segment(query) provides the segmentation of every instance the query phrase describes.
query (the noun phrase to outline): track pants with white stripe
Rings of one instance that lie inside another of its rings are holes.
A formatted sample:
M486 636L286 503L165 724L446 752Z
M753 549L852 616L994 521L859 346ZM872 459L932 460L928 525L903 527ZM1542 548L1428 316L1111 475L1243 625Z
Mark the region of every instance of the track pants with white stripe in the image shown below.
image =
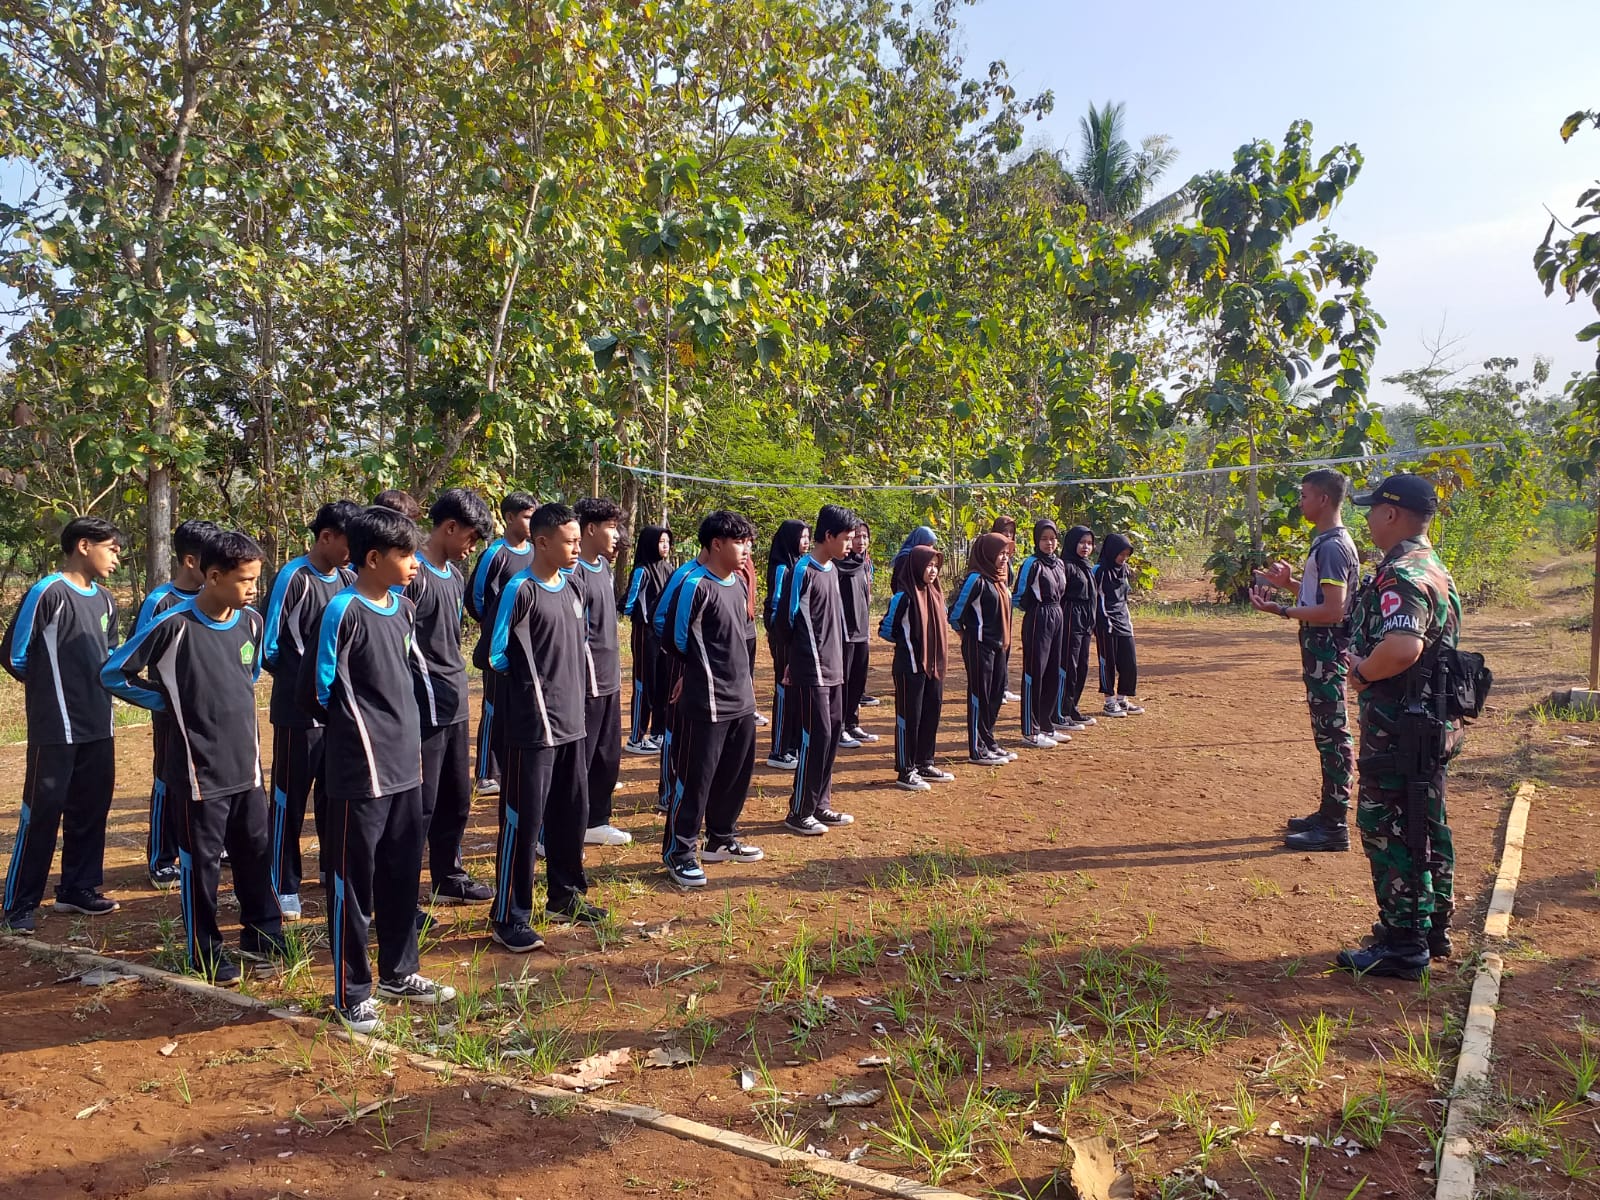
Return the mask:
M547 869L547 908L567 909L588 889L583 868L583 839L587 824L587 774L584 762L584 742L580 740L552 748L509 745L506 751L499 804L500 819L496 863L496 892L490 914L492 921L508 925L531 924L533 914L535 837L543 827Z
M335 1005L346 1009L371 997L373 986L368 950L371 925L377 925L379 977L387 980L415 973L419 965L416 916L425 830L420 787L376 798L330 799L324 841L328 877L328 922L334 970Z
M301 839L308 798L312 805L315 830L319 844L319 864L326 876L326 838L325 825L327 804L323 767L323 744L325 729L321 727L275 727L273 740L271 839L272 883L278 895L297 896L301 889L303 874Z
M1042 732L1050 735L1054 730L1054 714L1060 690L1064 628L1063 609L1058 605L1041 605L1025 614L1022 628L1023 674L1021 694L1021 726L1024 737Z
M613 813L613 798L620 774L621 750L621 696L615 692L608 695L585 698L586 735L583 743L588 802L587 828L598 828L610 824Z
M179 845L180 891L189 969L211 978L225 950L217 916L222 850L228 851L234 890L240 909L240 947L247 952L263 952L281 936L281 910L271 882L267 796L259 786L228 796L195 801L186 781L169 785L167 794L174 806Z
M19 825L5 879L4 909L7 914L29 913L40 905L55 855L58 831L62 840L60 884L56 893L96 890L102 885L106 826L115 780L114 740L110 737L71 745L28 745Z
M673 747L672 787L663 839L663 861L693 861L698 853L702 824L707 845L721 845L733 840L736 824L746 800L754 767L756 739L754 714L728 721L713 722L684 718L677 723Z
M843 728L844 686L838 685L791 684L790 697L796 706L799 729L798 760L788 816L789 821L798 821L831 808L831 788L834 765Z
M922 672L902 674L894 673L896 726L895 735L896 771L902 778L918 768L932 767L943 700L943 681L934 679Z

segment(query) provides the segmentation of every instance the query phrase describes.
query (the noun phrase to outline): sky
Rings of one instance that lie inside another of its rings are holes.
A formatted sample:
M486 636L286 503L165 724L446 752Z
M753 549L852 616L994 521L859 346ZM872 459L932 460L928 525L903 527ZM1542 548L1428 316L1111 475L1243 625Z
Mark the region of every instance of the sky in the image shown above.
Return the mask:
M1336 6L1228 1L1200 5L1159 0L1089 5L1060 0L984 0L961 11L966 74L981 75L993 60L1004 60L1020 97L1052 90L1055 110L1028 133L1028 143L1078 150L1078 121L1090 102L1124 101L1129 139L1169 134L1180 154L1164 180L1174 189L1198 172L1229 167L1236 147L1259 137L1278 145L1293 119L1311 120L1317 154L1341 142L1356 142L1366 159L1361 174L1326 224L1340 235L1377 253L1371 299L1388 324L1374 368L1373 396L1386 404L1406 398L1380 377L1426 364L1442 329L1453 364L1469 370L1489 357L1517 357L1525 373L1540 354L1551 360L1553 384L1594 366L1594 343L1578 344L1574 333L1595 318L1592 306L1545 296L1531 264L1552 212L1568 219L1578 195L1600 177L1600 131L1588 130L1564 145L1558 127L1570 112L1600 106L1592 56L1596 2L1473 0L1349 0Z

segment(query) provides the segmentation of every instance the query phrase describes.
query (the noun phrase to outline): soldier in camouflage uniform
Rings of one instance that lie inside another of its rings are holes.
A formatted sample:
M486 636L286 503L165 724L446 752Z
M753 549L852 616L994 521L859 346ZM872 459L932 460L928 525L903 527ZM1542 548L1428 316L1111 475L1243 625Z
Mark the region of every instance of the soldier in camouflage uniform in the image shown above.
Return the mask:
M1374 543L1385 553L1370 585L1361 592L1354 615L1351 682L1360 695L1360 776L1357 820L1372 872L1380 919L1367 946L1338 954L1337 966L1360 973L1418 979L1432 957L1445 957L1450 951L1448 928L1453 909L1453 845L1446 812L1446 768L1463 738L1459 726L1450 727L1444 755L1427 781L1426 819L1428 848L1425 861L1417 863L1406 839L1406 780L1387 759L1395 747L1394 722L1403 707L1408 670L1434 645L1456 646L1462 609L1454 583L1426 536L1438 502L1431 483L1416 475L1396 475L1353 503L1368 508L1367 523Z
M1347 815L1355 761L1346 713L1346 683L1350 643L1350 618L1359 579L1359 556L1340 515L1348 481L1337 471L1322 469L1306 474L1301 485L1301 511L1315 531L1302 575L1296 577L1286 562L1276 562L1261 574L1270 586L1299 589L1295 606L1276 602L1265 585L1252 592L1253 607L1298 621L1303 671L1314 740L1319 754L1322 779L1320 802L1317 812L1289 820L1285 845L1293 850L1344 851L1349 849Z

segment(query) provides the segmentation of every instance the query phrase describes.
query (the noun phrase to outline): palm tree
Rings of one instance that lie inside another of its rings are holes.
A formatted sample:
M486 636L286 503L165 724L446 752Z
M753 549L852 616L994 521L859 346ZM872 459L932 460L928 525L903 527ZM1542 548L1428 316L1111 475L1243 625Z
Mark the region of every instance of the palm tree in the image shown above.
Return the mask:
M1134 235L1143 235L1178 218L1190 206L1191 198L1187 186L1146 206L1145 201L1163 172L1175 161L1178 152L1166 135L1145 136L1137 149L1125 138L1125 104L1109 102L1098 108L1092 104L1079 122L1083 145L1080 160L1073 172L1085 195L1090 215L1099 220L1124 222Z

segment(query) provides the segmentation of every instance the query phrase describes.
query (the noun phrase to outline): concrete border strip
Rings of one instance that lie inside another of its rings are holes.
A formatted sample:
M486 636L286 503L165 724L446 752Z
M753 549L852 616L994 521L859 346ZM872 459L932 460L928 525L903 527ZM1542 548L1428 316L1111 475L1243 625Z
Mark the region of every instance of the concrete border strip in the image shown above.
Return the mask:
M273 1006L267 1001L135 961L109 957L72 947L12 936L13 947L69 959L84 967L115 969L158 984L249 1011L262 1012L307 1034L321 1033L405 1059L413 1067L435 1075L445 1071L538 1099L559 1100L600 1115L608 1116L774 1166L799 1167L873 1194L907 1200L971 1200L970 1196L878 1170L829 1159L681 1117L648 1106L610 1100L479 1071L417 1053L374 1037L355 1033L338 1024Z
M1498 953L1484 952L1473 986L1445 1124L1439 1174L1435 1194L1436 1200L1471 1200L1475 1194L1476 1175L1471 1138L1477 1127L1478 1101L1488 1086L1494 1025L1504 961ZM1504 848L1484 928L1486 938L1507 939L1521 868L1528 816L1535 788L1526 781L1517 790L1507 822Z

